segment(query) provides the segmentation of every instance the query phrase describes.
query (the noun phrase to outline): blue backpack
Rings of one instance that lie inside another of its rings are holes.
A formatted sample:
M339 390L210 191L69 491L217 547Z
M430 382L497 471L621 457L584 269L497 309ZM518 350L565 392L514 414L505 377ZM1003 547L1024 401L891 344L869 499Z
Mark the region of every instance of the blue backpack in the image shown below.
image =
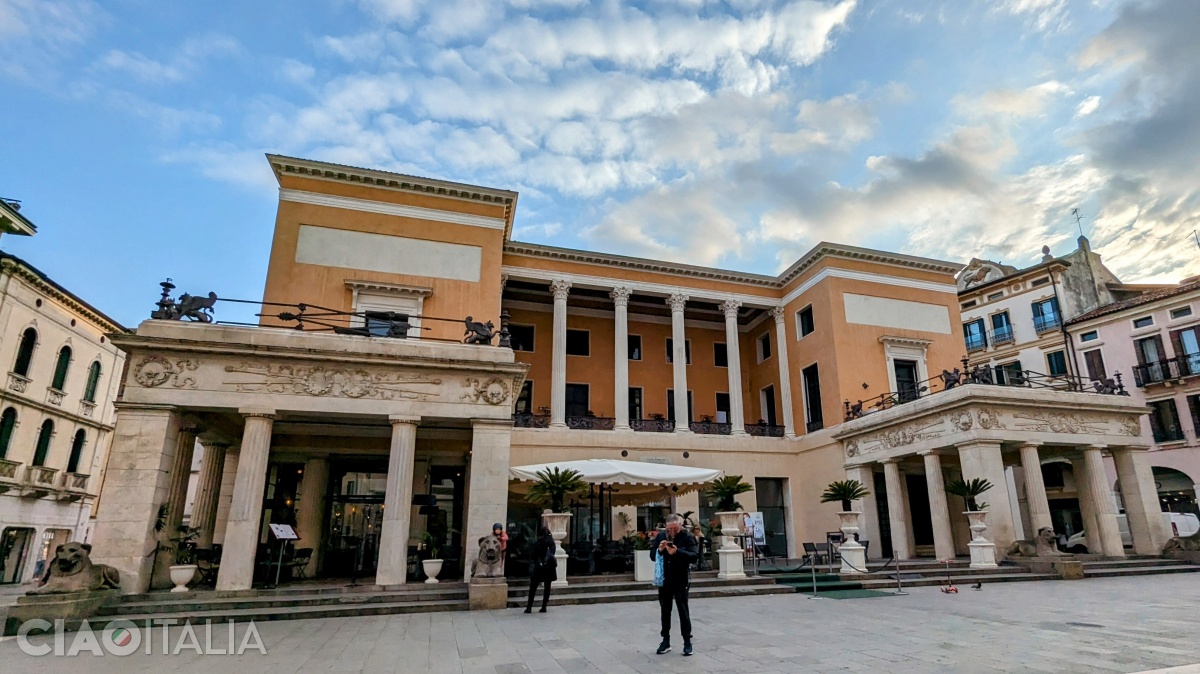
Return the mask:
M663 587L665 580L665 561L663 552L657 551L655 558L655 564L654 577L652 582L655 587Z

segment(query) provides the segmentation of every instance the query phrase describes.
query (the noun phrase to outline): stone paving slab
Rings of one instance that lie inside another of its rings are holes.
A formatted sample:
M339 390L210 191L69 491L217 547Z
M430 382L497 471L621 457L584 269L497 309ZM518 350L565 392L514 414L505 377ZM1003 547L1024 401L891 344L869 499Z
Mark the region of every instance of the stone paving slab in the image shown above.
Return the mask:
M31 674L86 671L90 674L163 671L219 674L376 673L455 674L535 674L539 673L672 674L835 672L912 673L983 673L1162 672L1166 674L1200 674L1200 576L1188 574L1057 582L1005 583L945 596L936 587L911 589L909 595L848 600L810 599L801 594L704 599L692 601L696 656L680 658L682 642L676 637L672 653L656 657L658 608L654 603L551 607L550 613L525 615L518 610L416 614L259 623L256 628L269 654L201 655L186 649L175 655L162 655L162 628L153 630L152 654L53 656L34 657L21 652L14 637L0 641L0 672ZM212 629L214 647L225 647L228 627L219 624ZM169 629L168 650L181 643L182 629ZM206 642L203 627L197 630L200 646ZM75 635L66 635L63 646L68 649ZM238 626L236 642L242 638L246 626ZM42 636L31 643L54 643Z

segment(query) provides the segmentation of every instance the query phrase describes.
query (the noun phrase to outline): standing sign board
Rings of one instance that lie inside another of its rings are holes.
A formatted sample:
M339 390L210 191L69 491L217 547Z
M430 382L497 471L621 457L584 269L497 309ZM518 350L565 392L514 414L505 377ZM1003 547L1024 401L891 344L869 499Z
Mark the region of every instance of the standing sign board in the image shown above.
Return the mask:
M285 524L269 524L270 529L275 538L280 541L291 540L298 540L298 536L291 525Z

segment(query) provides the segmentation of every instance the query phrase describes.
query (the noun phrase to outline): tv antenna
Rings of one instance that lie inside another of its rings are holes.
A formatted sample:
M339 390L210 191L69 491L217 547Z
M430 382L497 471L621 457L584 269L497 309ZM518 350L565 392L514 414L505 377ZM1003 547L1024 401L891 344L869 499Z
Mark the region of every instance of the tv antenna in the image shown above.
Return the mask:
M1081 221L1085 218L1080 213L1078 208L1073 208L1071 212L1074 217L1081 237L1085 236L1082 229ZM1198 243L1200 243L1200 239L1198 239Z

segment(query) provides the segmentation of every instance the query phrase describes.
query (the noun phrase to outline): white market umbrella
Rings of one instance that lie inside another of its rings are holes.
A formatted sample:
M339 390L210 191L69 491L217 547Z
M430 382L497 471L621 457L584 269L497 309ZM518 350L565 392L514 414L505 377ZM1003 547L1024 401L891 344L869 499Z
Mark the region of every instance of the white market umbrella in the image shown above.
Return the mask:
M581 479L590 484L611 486L611 504L617 506L642 505L695 491L724 475L722 470L664 464L606 459L587 459L510 467L510 479L517 481L512 487L513 491L520 493L527 492L532 482L538 480L537 473L548 469L573 470L580 473Z

